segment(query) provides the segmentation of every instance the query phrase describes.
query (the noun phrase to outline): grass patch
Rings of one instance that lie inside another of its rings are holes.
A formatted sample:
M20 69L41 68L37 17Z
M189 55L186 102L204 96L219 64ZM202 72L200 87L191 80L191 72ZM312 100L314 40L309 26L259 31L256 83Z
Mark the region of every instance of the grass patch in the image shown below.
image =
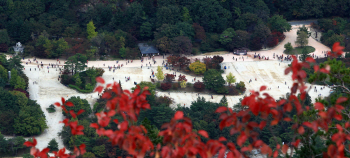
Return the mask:
M302 54L302 51L304 47L296 47L290 52L288 52L284 51L285 54L295 55L296 54ZM315 51L315 48L311 46L305 46L306 50L307 48L308 53L311 53Z

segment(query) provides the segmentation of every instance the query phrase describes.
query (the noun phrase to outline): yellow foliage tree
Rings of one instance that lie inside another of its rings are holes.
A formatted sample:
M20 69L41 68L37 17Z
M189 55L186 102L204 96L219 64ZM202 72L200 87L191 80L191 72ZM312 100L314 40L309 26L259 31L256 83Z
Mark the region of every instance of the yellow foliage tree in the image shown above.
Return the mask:
M187 82L184 80L180 82L181 89L182 88L186 88L186 86Z
M157 69L157 73L155 74L156 76L159 81L164 79L164 75L162 69L162 67L158 66Z
M200 62L201 61L197 61L193 63L191 63L189 67L191 71L192 71L196 74L203 74L206 70L206 66L205 64Z

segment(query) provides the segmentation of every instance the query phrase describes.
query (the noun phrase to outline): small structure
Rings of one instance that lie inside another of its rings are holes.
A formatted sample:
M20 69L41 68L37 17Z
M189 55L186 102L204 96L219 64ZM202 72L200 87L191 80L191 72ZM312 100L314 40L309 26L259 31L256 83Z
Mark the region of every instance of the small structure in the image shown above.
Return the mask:
M158 54L159 56L159 52L154 46L150 46L146 43L139 43L138 46L141 52L142 56L145 55L153 55Z
M23 45L19 42L15 44L17 45L15 46L13 46L13 48L16 54L15 55L19 54L18 53L18 52L23 53L24 47L25 46L21 46Z
M233 53L233 54L238 55L247 55L247 50L249 49L243 48L239 49L235 49Z

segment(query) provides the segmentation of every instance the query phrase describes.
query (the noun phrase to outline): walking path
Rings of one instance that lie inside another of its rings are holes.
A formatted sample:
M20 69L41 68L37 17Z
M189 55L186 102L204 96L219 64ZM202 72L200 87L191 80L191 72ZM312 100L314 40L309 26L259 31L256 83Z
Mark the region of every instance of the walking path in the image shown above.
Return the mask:
M239 56L231 54L221 55L225 58L221 66L228 66L223 76L226 80L226 75L231 71L236 78L237 82L241 81L245 82L247 89L246 93L239 96L226 96L230 107L239 102L239 99L245 95L249 95L250 90L258 90L260 86L265 85L272 89L267 92L277 99L283 96L290 91L288 88L292 83L290 75L284 76L284 70L287 66L289 62L281 62L273 58L273 52L277 55L282 55L285 43L291 42L293 46L296 39L296 33L298 26L294 26L290 32L285 33L286 37L280 44L271 50L248 52L249 57L245 56L244 59L239 59ZM36 59L44 64L44 68L39 73L38 69L35 71L38 65L31 60L31 64L24 64L25 68L24 72L29 77L29 88L30 98L37 101L41 106L45 114L49 128L42 134L35 138L39 141L37 146L40 150L46 147L49 141L55 137L58 142L60 148L64 147L62 141L58 135L64 125L58 122L64 119L60 108L54 113L48 113L45 109L55 102L59 102L61 97L68 98L72 96L79 96L82 98L87 99L91 106L95 103L98 97L97 93L84 94L80 94L76 91L66 87L57 81L59 73L55 68L49 68L49 73L47 67L49 63L57 64L57 60L41 59ZM135 60L131 63L123 60L117 64L116 61L88 61L88 67L101 67L105 69L103 77L107 83L112 83L114 79L117 83L120 79L123 89L131 89L134 85L134 81L138 83L142 81L150 81L151 70L156 71L156 66L161 65L164 60L162 56L155 56L156 65L146 58L143 63L139 60ZM178 104L188 106L198 98L197 93L170 92L170 97L174 98L175 103L171 106L174 107ZM309 38L309 45L315 47L315 56L323 57L322 51L329 50L329 48L316 41L312 38ZM323 97L329 95L329 87L321 91L320 86L316 86L319 92L309 91L313 101L320 93ZM201 94L198 96L206 98L208 101L219 102L223 95L214 95L213 100L210 95ZM270 60L264 60L258 61L252 58L255 53L269 57ZM108 66L117 66L119 64L125 64L122 68L118 69L114 72L108 70ZM203 59L205 55L188 57L193 60L197 58ZM169 95L169 92L157 92L157 96L165 95ZM185 75L189 82L193 80L194 76ZM149 68L145 66L147 62L148 66L150 61L153 66ZM173 71L163 69L165 73L173 73ZM126 82L124 77L130 77L130 81ZM196 77L196 80L202 81L202 77ZM64 61L60 60L60 66L64 65ZM254 82L247 83L251 78ZM232 57L238 58L238 61L232 59ZM28 63L28 58L22 61ZM38 84L32 84L35 80ZM140 68L142 63L144 68ZM178 71L176 74L181 75Z

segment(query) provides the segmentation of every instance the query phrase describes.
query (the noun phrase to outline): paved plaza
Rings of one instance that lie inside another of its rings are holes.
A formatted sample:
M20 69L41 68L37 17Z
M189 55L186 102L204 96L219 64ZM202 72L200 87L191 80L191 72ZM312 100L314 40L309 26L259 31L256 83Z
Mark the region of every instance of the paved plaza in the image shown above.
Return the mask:
M223 76L226 80L226 75L230 72L235 76L238 82L243 81L246 85L247 91L243 94L239 96L226 96L230 107L239 102L239 99L244 97L244 95L249 95L250 90L258 90L260 86L265 85L269 88L268 93L276 99L278 99L291 91L288 87L292 85L292 81L290 75L284 75L284 70L290 62L280 61L273 59L273 54L279 55L283 55L284 46L287 42L291 42L293 46L297 36L296 31L300 26L293 25L290 32L284 33L286 36L285 40L283 41L273 49L260 51L248 52L248 58L244 55L244 60L238 56L228 52L223 54L224 60L222 65L227 67ZM36 137L38 141L37 148L42 149L46 146L51 139L56 138L59 144L59 148L63 147L62 140L58 138L58 133L62 130L63 124L58 122L64 119L60 108L54 113L48 113L46 109L55 102L59 102L61 97L68 98L72 96L79 96L84 99L87 99L91 106L95 103L98 98L97 93L82 94L61 84L57 79L59 75L59 71L54 68L49 68L49 73L47 67L49 63L57 64L57 60L41 59L36 59L44 64L44 69L34 71L34 68L38 68L31 58L32 64L25 65L25 72L29 79L29 86L28 90L30 94L30 98L37 101L41 105L42 109L46 116L48 128L44 133ZM102 77L109 83L121 81L123 89L130 89L135 86L133 82L150 81L151 70L156 71L158 65L162 66L163 56L155 56L156 64L153 64L150 60L146 60L142 63L139 59L126 64L126 60L120 61L117 65L116 61L88 61L88 67L100 67L106 69ZM179 104L183 106L189 106L191 102L197 99L197 93L193 93L171 92L170 96L176 102L171 106L174 107ZM318 42L312 38L309 38L309 45L316 49L313 54L319 57L324 57L323 51L330 51L328 47ZM318 90L316 94L313 89L309 93L313 101L319 95L324 96L328 96L330 92L329 88L320 89L321 86L316 86ZM200 94L200 96L205 98L210 101L215 102L219 102L223 95L214 95L212 100L210 95ZM251 58L256 53L268 57L270 60L262 60ZM118 69L114 72L108 70L108 66L116 66L119 64L125 64L122 68ZM205 54L198 56L189 56L193 60L197 58L203 59L206 55ZM161 92L157 91L157 96L168 95L168 92ZM186 77L190 83L195 76L186 75ZM164 74L174 72L164 69ZM60 60L60 67L64 64L64 60ZM146 66L149 62L153 65L149 68ZM126 82L124 77L130 77L130 80ZM202 77L196 77L196 79L202 81ZM247 83L251 78L254 82ZM23 59L24 64L29 59ZM238 58L238 60L233 60L233 57ZM176 73L180 76L180 71ZM37 85L32 83L37 81ZM143 63L143 69L140 68Z

